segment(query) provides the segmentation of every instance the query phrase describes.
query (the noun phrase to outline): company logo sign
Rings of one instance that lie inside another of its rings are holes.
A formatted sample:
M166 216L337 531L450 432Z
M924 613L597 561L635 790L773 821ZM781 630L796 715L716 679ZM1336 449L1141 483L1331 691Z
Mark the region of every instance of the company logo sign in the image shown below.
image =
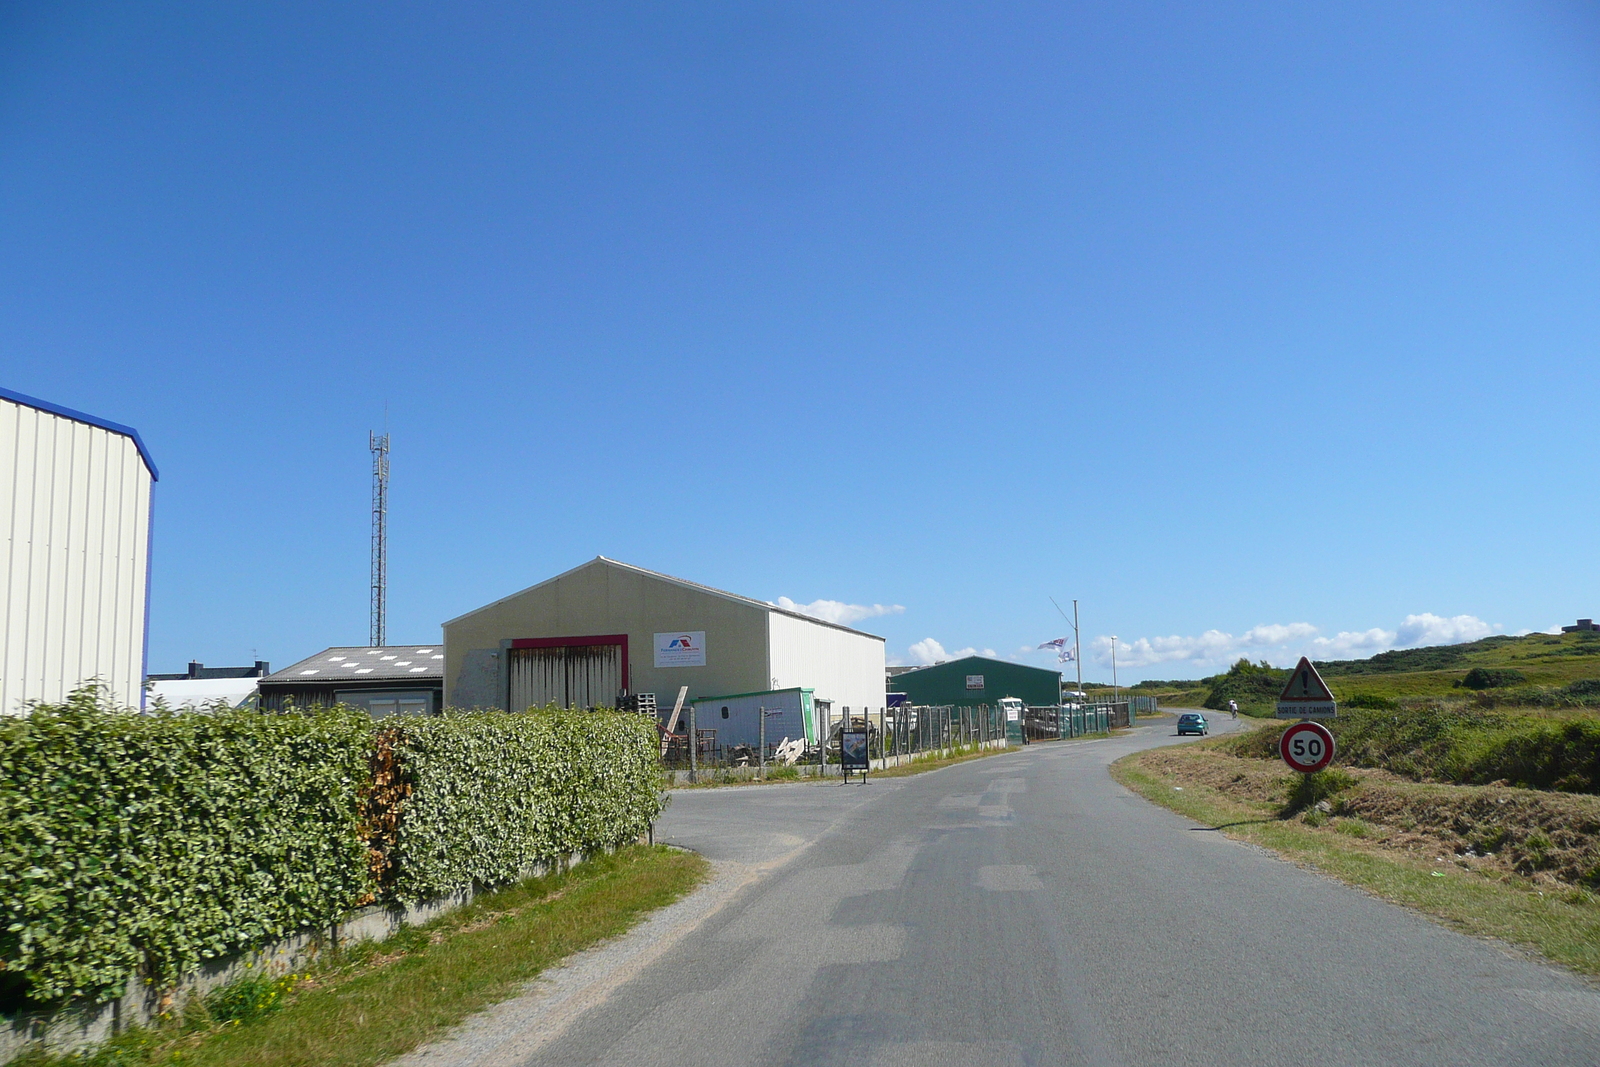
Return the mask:
M706 666L706 644L704 631L677 631L654 634L654 666L658 668Z

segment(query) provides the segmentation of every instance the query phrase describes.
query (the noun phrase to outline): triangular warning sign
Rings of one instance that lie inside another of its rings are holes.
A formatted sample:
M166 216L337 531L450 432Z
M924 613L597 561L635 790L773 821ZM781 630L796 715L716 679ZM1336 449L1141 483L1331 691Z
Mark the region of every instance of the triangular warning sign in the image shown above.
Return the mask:
M1334 698L1328 687L1307 657L1302 657L1290 677L1279 698L1280 701L1332 702Z

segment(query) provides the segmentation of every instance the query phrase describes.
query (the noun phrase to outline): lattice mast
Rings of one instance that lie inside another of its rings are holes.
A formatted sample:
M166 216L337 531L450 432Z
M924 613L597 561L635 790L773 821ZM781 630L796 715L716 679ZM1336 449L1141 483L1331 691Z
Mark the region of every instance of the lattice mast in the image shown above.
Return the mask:
M386 641L387 523L387 503L389 472L389 434L378 435L369 431L369 447L372 457L371 604L369 643L371 647L383 647Z

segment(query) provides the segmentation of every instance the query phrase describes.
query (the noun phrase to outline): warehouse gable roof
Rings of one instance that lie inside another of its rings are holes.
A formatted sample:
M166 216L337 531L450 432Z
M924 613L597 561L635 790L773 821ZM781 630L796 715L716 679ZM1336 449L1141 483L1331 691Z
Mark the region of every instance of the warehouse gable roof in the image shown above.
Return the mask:
M385 681L423 683L443 681L443 645L428 646L332 647L261 679L261 683L296 683L320 685L331 683Z
M153 481L159 481L158 471L148 450L135 429L46 401L0 387L0 398L22 405L129 437L134 444L149 472Z
M977 655L971 655L931 664L920 665L896 673L892 680L897 682L908 676L936 668L949 668L959 664L991 663L1010 668L1020 668L1059 676L1061 672L1028 664Z
M634 573L654 579L730 600L769 612L791 617L819 625L883 641L883 637L777 606L771 603L744 596L601 556L551 578L446 621L443 625L448 626L533 592L589 567L600 565Z

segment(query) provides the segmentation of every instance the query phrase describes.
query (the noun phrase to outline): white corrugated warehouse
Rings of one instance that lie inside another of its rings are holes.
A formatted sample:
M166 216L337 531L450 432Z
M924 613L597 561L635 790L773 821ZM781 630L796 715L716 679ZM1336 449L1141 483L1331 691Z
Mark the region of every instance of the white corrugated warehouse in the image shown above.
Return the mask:
M0 605L6 613L0 639L0 713L17 714L26 701L58 701L87 680L99 679L114 700L126 706L142 706L146 650L151 501L157 471L135 429L0 388L0 572Z
M885 639L745 597L601 557L570 571L444 623L446 705L521 708L553 702L565 706L613 706L621 692L654 693L661 704L670 706L680 686L689 686L689 699L803 688L838 716L844 707L880 709L885 703Z

